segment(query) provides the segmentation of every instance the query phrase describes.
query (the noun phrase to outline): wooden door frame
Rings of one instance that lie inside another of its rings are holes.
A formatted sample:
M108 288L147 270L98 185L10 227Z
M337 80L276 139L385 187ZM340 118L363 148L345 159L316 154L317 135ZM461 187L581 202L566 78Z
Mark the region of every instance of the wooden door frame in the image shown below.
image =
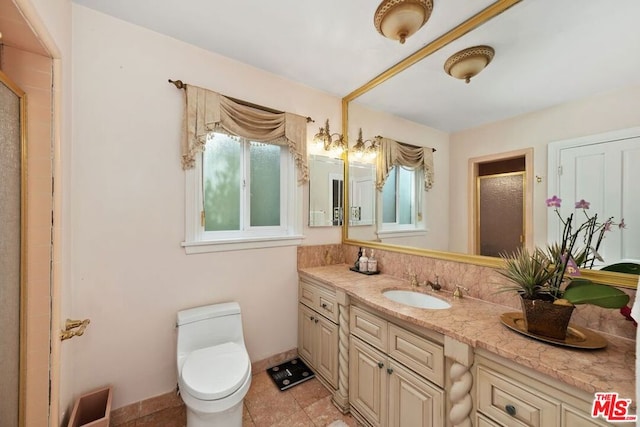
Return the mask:
M524 194L524 242L527 249L533 250L533 155L533 147L500 153L496 153L468 159L468 184L467 188L468 224L468 242L467 249L469 254L477 255L478 237L478 191L476 183L479 176L479 165L483 163L494 162L508 160L520 157L524 157L525 161Z

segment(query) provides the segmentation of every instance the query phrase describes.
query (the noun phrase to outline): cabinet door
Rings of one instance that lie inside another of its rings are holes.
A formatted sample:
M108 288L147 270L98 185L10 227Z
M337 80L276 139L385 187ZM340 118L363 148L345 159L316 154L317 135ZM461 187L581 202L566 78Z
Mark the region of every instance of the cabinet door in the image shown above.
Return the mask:
M312 311L302 304L299 304L298 329L298 354L309 364L311 368L315 368L313 357L314 348L316 347L315 340L316 342L315 333L315 324L314 322L316 314Z
M349 403L375 427L386 426L386 412L387 362L385 355L352 336L350 340L349 369Z
M389 375L389 390L388 394L389 404L389 427L437 427L445 425L444 404L443 391L426 381L396 362L389 361L391 371L387 371Z
M561 425L564 427L600 427L610 425L602 419L595 419L591 417L589 412L585 411L581 411L568 405L563 404L562 411L562 421Z
M338 326L331 322L320 316L316 315L316 319L314 320L317 337L315 341L316 345L314 353L314 362L317 372L331 384L334 388L338 388Z

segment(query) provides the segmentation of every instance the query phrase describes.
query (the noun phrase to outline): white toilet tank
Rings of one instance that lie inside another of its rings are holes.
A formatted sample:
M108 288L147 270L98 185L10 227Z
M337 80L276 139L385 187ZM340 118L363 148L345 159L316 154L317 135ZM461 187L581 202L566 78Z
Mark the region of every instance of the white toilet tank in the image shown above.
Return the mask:
M236 302L229 302L204 306L178 311L176 325L178 330L177 343L177 359L179 367L181 367L184 357L195 350L227 342L233 342L244 347L244 343L240 305Z

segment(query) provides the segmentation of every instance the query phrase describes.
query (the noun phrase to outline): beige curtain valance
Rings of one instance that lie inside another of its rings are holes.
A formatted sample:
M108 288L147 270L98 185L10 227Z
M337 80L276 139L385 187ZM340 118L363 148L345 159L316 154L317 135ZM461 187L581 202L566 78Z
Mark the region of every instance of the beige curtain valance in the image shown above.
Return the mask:
M298 178L300 182L308 181L307 148L306 135L307 121L305 117L290 113L276 113L241 104L218 93L192 85L186 85L186 112L185 123L186 129L182 144L182 163L183 169L192 169L195 165L195 158L197 154L203 151L208 133L215 131L237 136L274 145L287 146L294 158L298 171Z
M425 192L433 187L434 179L433 149L428 147L420 147L396 141L388 138L380 137L380 150L376 162L376 188L381 191L387 178L391 169L397 165L413 169L423 167L424 173Z

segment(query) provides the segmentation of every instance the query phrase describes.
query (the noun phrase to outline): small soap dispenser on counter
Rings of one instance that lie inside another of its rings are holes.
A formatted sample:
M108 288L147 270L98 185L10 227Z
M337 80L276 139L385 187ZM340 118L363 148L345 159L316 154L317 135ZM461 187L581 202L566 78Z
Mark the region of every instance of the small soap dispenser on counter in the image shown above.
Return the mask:
M368 258L366 255L366 249L364 249L360 258L359 259L359 271L362 272L367 272L368 270Z
M367 267L367 271L370 272L377 272L377 261L374 256L374 251L375 250L371 249L370 255L368 258Z
M354 269L359 271L360 259L362 256L363 252L363 248L361 247L360 246L358 254L354 264Z

